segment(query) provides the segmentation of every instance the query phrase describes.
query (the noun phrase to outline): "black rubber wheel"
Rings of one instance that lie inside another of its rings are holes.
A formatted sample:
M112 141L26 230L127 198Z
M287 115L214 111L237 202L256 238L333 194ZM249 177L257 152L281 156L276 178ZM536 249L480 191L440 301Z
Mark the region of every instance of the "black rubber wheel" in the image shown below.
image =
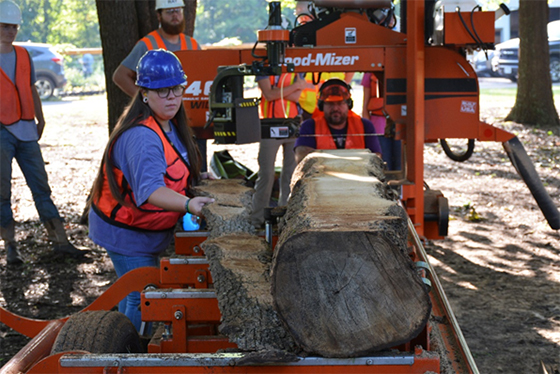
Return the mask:
M84 350L93 353L143 353L142 345L138 334L135 328L129 319L122 313L115 311L86 311L71 316L62 328L57 337L50 354L53 354L68 351L79 350Z
M472 155L474 151L475 143L475 139L468 139L467 147L464 150L464 145L458 146L452 145L451 147L447 140L448 139L440 139L440 143L446 155L451 159L455 161L462 162L468 160Z
M44 76L39 76L38 78L37 76L37 81L35 82L35 86L38 92L39 96L41 100L45 100L48 99L53 96L55 88L55 85L52 79L48 77Z

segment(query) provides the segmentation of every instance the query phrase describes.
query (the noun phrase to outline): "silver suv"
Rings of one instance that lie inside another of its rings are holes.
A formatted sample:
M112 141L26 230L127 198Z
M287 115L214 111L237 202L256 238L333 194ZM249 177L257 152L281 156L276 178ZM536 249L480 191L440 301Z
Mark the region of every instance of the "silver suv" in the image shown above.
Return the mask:
M492 70L499 75L510 79L511 81L516 82L518 77L519 43L519 38L514 38L499 44L495 46L494 58L492 60ZM552 82L556 83L560 82L560 21L554 21L547 24L550 65L550 70Z
M15 45L21 46L27 49L33 61L37 80L35 84L41 99L44 100L53 96L55 89L62 89L67 81L64 74L63 57L52 49L52 46L48 44L24 42L25 43L16 42Z

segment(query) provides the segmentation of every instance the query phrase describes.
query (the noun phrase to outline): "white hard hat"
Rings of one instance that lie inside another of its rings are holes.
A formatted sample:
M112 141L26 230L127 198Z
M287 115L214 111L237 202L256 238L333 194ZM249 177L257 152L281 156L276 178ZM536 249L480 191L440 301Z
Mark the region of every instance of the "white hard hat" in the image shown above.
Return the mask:
M185 6L183 0L156 0L156 3L155 10L173 8L183 7Z
M9 0L4 1L0 2L0 23L9 24L13 24L20 25L22 21L21 11L18 5L13 2ZM178 0L181 1L183 0Z

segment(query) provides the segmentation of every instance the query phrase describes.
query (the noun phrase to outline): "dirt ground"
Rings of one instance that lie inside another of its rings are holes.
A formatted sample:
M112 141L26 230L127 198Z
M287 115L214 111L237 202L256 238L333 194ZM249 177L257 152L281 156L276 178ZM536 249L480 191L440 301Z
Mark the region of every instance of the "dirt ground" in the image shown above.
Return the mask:
M430 188L441 190L449 200L451 217L448 237L444 240L427 242L426 247L481 373L540 373L541 362L545 364L549 373L559 373L560 357L560 249L559 232L550 229L529 192L514 170L500 144L478 142L473 157L462 164L448 159L437 144L427 144L425 151L425 179ZM109 257L87 238L87 228L77 224L107 140L105 97L66 98L62 101L45 103L44 108L47 126L41 145L55 202L65 220L72 242L91 248L85 262L53 256L46 239L46 234L38 219L31 196L19 169L15 168L12 191L14 211L17 223L17 238L26 261L21 267L6 267L4 248L0 243L0 306L23 316L40 319L54 319L77 312L89 304L116 279ZM535 163L538 173L556 204L560 201L560 136L514 124L497 123L503 128L518 135ZM30 340L0 323L0 365L6 362ZM210 151L227 148L237 160L257 171L257 145L243 146L211 146ZM492 123L504 117L509 110L501 103L481 102L481 118Z

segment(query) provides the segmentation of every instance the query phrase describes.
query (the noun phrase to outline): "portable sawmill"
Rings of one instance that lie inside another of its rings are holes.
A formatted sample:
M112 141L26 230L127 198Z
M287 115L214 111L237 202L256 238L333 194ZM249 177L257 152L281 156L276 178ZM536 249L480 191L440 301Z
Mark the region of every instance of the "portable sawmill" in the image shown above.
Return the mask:
M271 211L265 232L257 232L244 220L250 189L235 181L216 181L200 187L198 192L217 198L205 213L209 229L176 233L174 256L162 258L159 268L139 268L124 275L81 313L52 321L27 319L0 308L0 322L33 339L1 369L0 373L428 373L479 373L420 238L437 239L447 235L448 203L441 191L425 189L423 152L425 143L452 138L502 142L513 164L527 184L553 230L560 228L560 214L542 185L529 158L516 136L479 120L479 88L476 74L465 57L469 50L493 48L496 12L456 7L447 10L439 1L400 1L400 32L375 23L374 11L394 9L391 0L313 0L316 19L290 30L282 29L279 2L269 2L269 26L260 32L254 46L176 52L189 78L183 101L197 136L225 144L246 144L268 138L297 137L297 122L282 120L259 120L257 98L244 98L244 77L260 75L277 75L287 72L372 72L379 78L383 109L395 138L403 141L403 169L389 176L377 156L363 152L316 152L299 170L286 211ZM141 291L142 320L156 330L145 344L118 312L110 311L131 291ZM340 191L353 191L356 207L341 218L330 205ZM233 291L224 289L225 279L231 276L251 279L251 289ZM389 311L380 324L370 325L372 310L381 311ZM309 252L308 247L326 248L342 240L341 251ZM266 316L258 321L231 322L249 313ZM238 229L227 231L225 217L235 217ZM329 282L331 278L336 291L320 299ZM330 322L319 324L324 306ZM299 221L303 217L313 217L311 224ZM279 218L283 223L279 230L274 224ZM243 299L247 304L234 305L227 307Z

